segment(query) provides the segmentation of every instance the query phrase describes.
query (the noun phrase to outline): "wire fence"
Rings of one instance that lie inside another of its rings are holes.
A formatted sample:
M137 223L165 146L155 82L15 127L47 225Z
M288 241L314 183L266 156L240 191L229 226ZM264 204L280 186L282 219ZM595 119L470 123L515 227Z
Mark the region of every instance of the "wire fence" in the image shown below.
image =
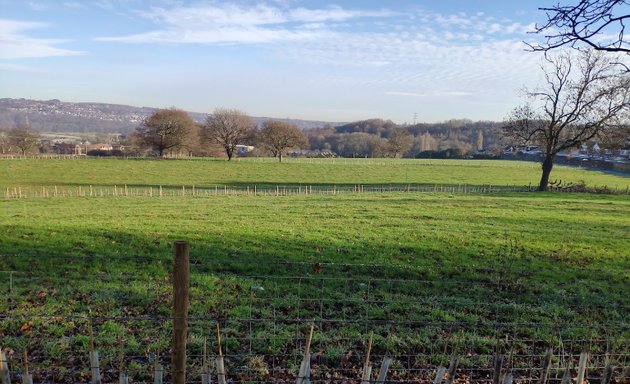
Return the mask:
M293 184L283 185L256 185L234 186L223 185L207 186L184 185L180 186L130 186L126 185L100 186L75 186L7 187L4 192L5 199L47 198L78 197L194 197L231 196L275 196L320 195L374 194L395 193L435 193L458 194L485 194L531 192L536 190L538 186L526 185L494 185L486 184L480 185L458 184L415 184L400 184L364 185L360 184L348 185L297 185ZM620 189L616 187L598 186L587 187L583 185L569 185L550 186L549 190L555 192L583 192L626 195L630 195L630 187Z
M201 383L209 364L214 379L218 368L213 363L220 351L215 329L219 326L227 383L273 383L296 382L308 343L311 383L360 383L368 349L375 368L370 382L377 382L378 366L391 357L386 383L432 383L457 359L453 376L457 382L496 383L499 377L521 383L539 382L547 374L546 382L562 383L579 375L581 354L587 350L584 378L594 383L608 374L610 383L630 380L630 303L627 299L628 275L623 271L588 271L607 280L594 287L573 282L539 281L536 271L466 267L446 269L435 266L435 271L401 265L295 262L236 257L211 259L200 256L191 258L191 300L187 354L187 383ZM169 377L173 316L170 308L173 293L167 256L159 254L155 258L126 255L111 258L51 257L55 263L82 266L77 271L60 276L51 275L48 265L36 263L37 255L0 255L0 290L6 298L0 305L0 341L14 380L23 377L27 366L35 382L50 383L88 382L92 371L88 352L92 343L100 353L102 382L115 381L121 371L133 382L154 382L154 368L160 363ZM139 266L126 272L113 267L124 259ZM544 365L550 349L553 353L549 365ZM315 327L310 341L309 327Z
M460 184L456 185L430 184L338 185L298 185L291 184L274 186L264 185L228 186L197 186L193 185L173 186L94 186L90 185L82 186L6 187L4 195L6 199L45 198L58 197L200 197L223 196L281 196L304 195L328 195L374 193L434 193L487 194L505 192L524 192L536 190L530 185L526 186L508 185L474 185ZM626 190L612 190L616 193L628 193Z

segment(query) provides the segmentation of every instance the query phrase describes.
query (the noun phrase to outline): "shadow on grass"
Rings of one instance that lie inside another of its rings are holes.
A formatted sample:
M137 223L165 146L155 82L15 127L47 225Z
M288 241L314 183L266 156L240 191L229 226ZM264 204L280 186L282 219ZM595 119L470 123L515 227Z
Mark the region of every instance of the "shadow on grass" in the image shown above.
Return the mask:
M570 260L558 261L513 255L488 255L481 258L456 247L448 250L429 249L426 245L394 247L378 242L341 244L333 239L327 242L292 239L261 233L224 238L212 237L191 241L191 272L201 276L222 276L256 280L275 279L288 288L298 282L316 283L323 279L354 282L357 287L375 284L386 292L394 285L402 287L399 293L404 297L416 297L431 301L434 305L451 300L464 303L467 307L497 303L505 303L523 306L525 317L512 320L528 322L545 318L556 321L592 321L600 318L627 319L630 308L625 300L630 279L629 275L613 270L593 270ZM83 292L96 282L108 283L109 289L116 290L117 283L132 281L147 285L167 279L171 271L173 242L187 236L172 234L167 236L145 235L124 231L67 228L46 233L24 226L0 227L5 236L0 243L0 271L14 271L17 280L37 286L79 288ZM491 320L497 313L484 313L481 307L478 319ZM537 309L556 305L556 310L546 314ZM8 286L5 272L1 285L4 292ZM589 315L571 320L569 313Z
M337 366L341 355L334 357L333 350L345 351L359 349L372 330L376 335L373 355L427 356L448 361L449 351L465 351L467 356L491 356L501 344L517 356L544 352L545 347L562 345L566 353L579 354L584 347L594 353L619 351L628 340L627 278L606 270L584 272L583 266L513 256L508 259L494 257L472 260L469 256L437 253L428 249L391 247L375 241L367 248L362 244L339 244L333 240L316 242L261 234L190 240L191 267L190 348L192 359L200 360L201 338L216 321L221 323L228 362L243 367L251 356L261 356L280 365L287 364L302 347L301 331L314 321L317 328L317 345L327 364ZM172 290L170 278L173 241L187 237L176 234L158 238L129 231L67 228L45 233L26 226L3 226L0 230L5 235L0 243L0 271L15 271L12 290L0 304L3 347L41 349L33 365L68 364L62 359L84 355L89 341L88 316L93 318L96 343L101 351L104 366L116 364L123 336L127 356L141 356L148 372L147 351L168 351ZM7 293L6 275L0 277L1 291ZM480 366L487 363L472 360L468 364ZM168 354L162 354L163 365L168 365ZM65 371L66 377L77 374L72 371Z

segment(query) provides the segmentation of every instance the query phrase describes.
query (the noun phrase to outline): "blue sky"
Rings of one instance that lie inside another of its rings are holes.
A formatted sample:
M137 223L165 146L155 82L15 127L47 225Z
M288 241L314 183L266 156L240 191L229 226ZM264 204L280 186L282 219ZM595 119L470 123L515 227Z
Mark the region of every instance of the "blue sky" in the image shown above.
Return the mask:
M540 55L526 51L522 40L532 40L536 37L527 33L536 22L544 21L544 15L538 8L556 2L548 0L439 0L344 1L288 0L227 1L197 0L0 0L0 97L92 101L156 107L176 107L198 112L211 112L215 107L238 108L252 115L334 121L349 121L376 117L411 123L416 113L418 122L440 121L453 118L469 118L475 120L501 120L520 100L520 89L535 85L540 77Z

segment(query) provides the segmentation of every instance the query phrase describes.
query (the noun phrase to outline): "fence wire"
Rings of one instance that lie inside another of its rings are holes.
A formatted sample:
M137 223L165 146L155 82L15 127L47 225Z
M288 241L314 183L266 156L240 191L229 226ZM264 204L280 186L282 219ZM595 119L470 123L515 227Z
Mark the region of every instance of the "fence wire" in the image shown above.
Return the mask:
M460 358L456 376L460 382L493 383L497 356L504 356L503 374L510 373L515 383L539 382L547 349L554 350L548 382L560 383L567 369L575 375L581 351L589 351L587 378L598 380L609 366L617 383L630 378L630 303L624 294L602 295L602 288L552 282L542 286L527 283L532 275L521 270L457 268L445 274L392 265L265 261L235 258L191 264L191 300L187 354L188 383L198 383L206 365L216 375L213 361L220 352L215 330L218 323L229 383L272 383L295 382L303 358L310 326L315 326L310 351L311 383L359 383L371 335L374 334L370 361L375 365L373 381L384 358L394 358L387 377L387 383L433 382L439 366L447 367L454 355ZM106 381L115 381L119 372L126 371L133 382L152 382L152 368L159 362L169 370L172 322L169 265L164 257L160 269L112 274L104 267L102 275L72 275L72 279L49 275L31 262L31 270L0 270L0 285L7 298L0 305L0 346L7 348L8 363L16 380L24 371L24 349L35 382L56 383L83 382L90 380L88 352L92 341L101 354L101 371ZM607 277L612 288L627 286L627 274L596 273ZM2 255L0 267L25 264L26 255ZM91 281L88 289L80 280ZM134 262L139 258L122 256Z

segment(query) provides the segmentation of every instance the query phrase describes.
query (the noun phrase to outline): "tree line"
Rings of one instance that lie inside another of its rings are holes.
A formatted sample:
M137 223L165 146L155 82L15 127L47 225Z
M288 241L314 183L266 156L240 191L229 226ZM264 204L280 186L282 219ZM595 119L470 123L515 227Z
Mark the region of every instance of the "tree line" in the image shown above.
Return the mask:
M625 33L625 24L630 18L626 0L579 0L577 4L557 5L541 9L548 19L535 27L535 33L544 36L544 43L527 44L532 51L545 53L542 68L545 81L535 89L526 90L526 102L513 110L499 127L490 124L490 129L470 129L471 122L436 133L435 128L419 125L399 127L390 121L375 119L335 127L329 126L310 131L307 136L294 125L278 120L267 121L259 130L254 127L250 118L240 110L217 109L201 124L196 124L186 112L174 108L156 111L138 127L131 140L138 147L162 157L169 153L184 150L191 154L200 150L210 154L214 151L223 151L230 161L238 146L254 142L281 161L287 150L308 146L321 154L336 154L347 157L407 156L422 157L433 152L459 156L472 150L483 152L487 148L500 149L500 139L516 144L541 146L543 156L541 177L538 190L547 190L555 159L562 152L595 140L621 146L630 144L630 69L627 59L630 49ZM0 152L5 153L6 147L13 145L24 154L37 144L37 136L26 127L20 126L0 133ZM577 55L567 51L551 52L563 47L577 48ZM502 132L498 136L493 133L498 129Z
M370 119L342 125L337 127L328 126L318 129L310 130L307 134L311 151L329 152L344 157L382 157L439 158L479 156L495 157L500 154L502 146L499 134L501 123L486 121L474 122L468 119L450 120L439 123L425 123L406 126L399 126L389 120L375 119Z
M319 128L300 130L296 125L284 120L270 119L257 126L245 112L234 109L218 108L201 123L194 121L189 113L177 108L170 108L156 111L143 120L133 133L124 139L124 152L107 153L99 150L88 151L88 154L103 155L128 155L166 157L175 156L222 156L232 159L236 154L238 146L247 147L247 156L273 156L280 160L289 153L299 156L312 157L351 157L464 158L473 154L491 157L499 155L502 144L497 132L502 123L488 121L476 122L464 119L429 124L425 123L405 126L397 125L390 120L371 119L335 126L329 124ZM8 130L0 130L0 153L25 153L35 151L44 152L52 150L38 143L38 134L26 126Z
M212 114L208 115L203 123L199 124L194 121L187 112L176 108L157 110L144 120L132 136L131 141L141 151L161 157L170 154L183 152L189 155L216 155L220 152L227 156L227 160L232 160L235 155L239 145L249 146L255 144L281 161L289 149L302 147L307 144L305 137L301 130L294 124L279 120L266 120L259 129L254 125L253 120L244 112L236 109L216 108Z
M197 124L182 110L173 108L157 111L145 120L133 136L135 147L144 154L151 154L161 157L166 155L182 153L195 156L213 156L222 155L232 160L239 145L255 148L250 155L278 157L279 161L291 151L301 156L316 157L407 157L462 158L474 153L490 157L500 155L501 141L497 134L501 123L491 122L473 122L469 120L450 120L446 122L433 124L418 124L411 126L399 126L389 120L377 119L364 120L338 126L327 125L323 127L302 131L295 125L282 120L267 120L260 127L256 127L246 113L238 110L219 108L207 117L203 123Z

